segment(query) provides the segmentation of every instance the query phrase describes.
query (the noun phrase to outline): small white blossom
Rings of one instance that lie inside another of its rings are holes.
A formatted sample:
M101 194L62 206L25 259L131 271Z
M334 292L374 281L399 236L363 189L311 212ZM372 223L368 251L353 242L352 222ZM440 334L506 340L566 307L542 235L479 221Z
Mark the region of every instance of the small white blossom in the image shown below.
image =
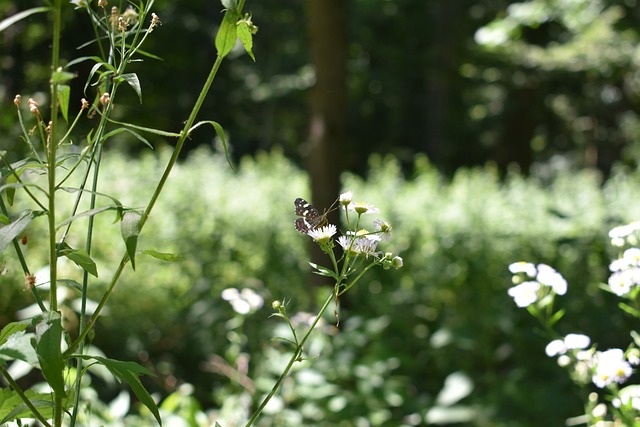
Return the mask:
M513 274L523 273L532 278L537 275L537 271L535 265L532 263L521 261L520 262L516 262L509 265L509 271Z
M536 267L538 272L536 278L540 284L545 285L551 287L556 294L560 295L564 295L567 290L567 282L556 270L549 266L544 264L540 264Z
M379 237L382 242L388 242L391 240L391 236L392 226L384 220L379 220L379 219L372 222L377 231Z
M554 357L566 353L567 349L563 340L559 339L555 339L548 344L545 348L545 353L550 357Z
M578 334L572 333L566 335L564 339L564 343L567 349L584 349L588 347L591 343L590 338L583 334Z
M346 191L348 192L342 193L339 197L339 201L342 205L346 206L350 204L352 200L353 196L352 192L350 191Z
M592 377L593 382L598 388L603 388L612 383L623 383L628 379L632 372L632 366L625 360L624 353L621 349L610 349L603 352L597 352L594 357L595 368Z
M610 276L608 280L608 284L612 291L618 296L622 296L628 294L635 283L633 271L629 270L624 271L618 271L614 273Z
M522 308L530 305L537 301L538 297L538 292L540 288L540 283L533 281L528 281L520 284L509 289L508 293L514 300L517 306Z
M314 229L309 230L307 234L312 237L314 241L319 242L326 242L330 240L332 236L336 234L337 230L335 225L329 223L329 225L322 227Z
M350 210L354 211L358 214L360 215L365 214L376 214L380 212L380 210L373 205L369 203L363 202L356 202L349 206Z

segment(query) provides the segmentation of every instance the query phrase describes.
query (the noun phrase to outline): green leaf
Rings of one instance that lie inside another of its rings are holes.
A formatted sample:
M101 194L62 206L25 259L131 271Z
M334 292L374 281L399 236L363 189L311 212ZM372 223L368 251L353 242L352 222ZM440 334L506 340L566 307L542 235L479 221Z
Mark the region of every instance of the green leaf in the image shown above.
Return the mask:
M16 331L11 335L7 336L7 341L0 346L0 364L4 364L5 361L21 360L35 367L38 366L38 357L34 348L31 342L36 336L32 333L27 333L23 331Z
M0 332L0 346L7 342L8 338L15 333L23 331L29 326L29 322L12 322L6 325Z
M223 127L218 123L214 121L202 121L197 123L189 129L188 133L191 134L191 132L200 126L204 124L209 124L213 126L215 130L217 135L220 139L222 141L225 153L225 156L230 167L235 173L236 171L233 166L228 149L226 137Z
M105 206L85 211L68 218L57 226L58 229L72 222L77 219L84 217L90 217L106 211L116 210L121 210L123 206Z
M139 224L141 218L140 214L134 211L128 211L123 214L121 222L121 233L126 247L127 253L131 261L132 268L135 270L135 257L140 229Z
M59 85L61 85L75 78L75 74L70 72L60 69L53 73L52 78L52 84Z
M86 251L79 249L72 249L69 245L65 243L61 243L58 248L58 252L61 256L65 256L88 273L94 276L98 278L97 267L95 263Z
M134 90L138 96L140 104L141 102L142 104L142 92L140 82L137 75L134 73L127 73L129 74L124 74L119 77L129 84Z
M62 284L70 288L78 291L81 292L83 291L82 286L81 284L74 280L68 279L58 279L57 282L58 284Z
M11 421L22 418L33 418L32 412L26 405L18 393L9 388L2 388L0 391L0 426ZM38 410L45 419L52 418L53 414L53 404L50 393L37 393L30 389L23 392L29 400Z
M37 216L42 215L42 211L36 211L26 210L21 212L21 213L17 219L9 224L0 228L0 254L3 253L7 246L16 238L22 234L32 220Z
M640 318L640 311L632 307L625 303L620 303L619 306L622 310L634 317L639 318Z
M68 123L68 111L70 95L70 86L66 85L58 85L58 100L61 112L66 123Z
M61 347L62 332L61 315L57 312L50 311L46 313L40 321L35 325L36 333L36 351L42 372L50 387L57 393L64 394L64 365Z
M1 21L0 22L0 32L4 30L15 23L29 16L38 13L47 12L52 8L48 7L38 7L30 9L18 13L7 18Z
M223 58L232 50L235 45L237 37L237 22L241 17L236 8L228 8L225 12L223 19L216 35L215 44L218 56Z
M141 383L139 377L142 374L151 376L155 376L153 372L134 362L113 360L97 356L79 355L72 356L88 360L94 359L100 364L106 367L116 378L129 384L137 398L151 411L160 425L162 425L162 423L158 409L150 395Z
M120 133L125 132L129 133L131 134L150 148L153 149L153 147L149 141L138 133L130 129L124 128L118 128L108 133L103 136L103 141L105 141L109 138Z
M143 250L142 253L163 261L170 262L175 262L184 260L185 258L182 256L170 253L164 253L153 250Z
M310 263L311 267L315 270L314 273L319 275L328 277L337 278L335 272L327 268L314 263Z
M237 23L237 35L239 39L243 45L245 49L254 62L256 61L254 55L252 51L253 41L252 42L253 37L252 33L248 25L248 21L242 20Z
M139 126L128 123L121 122L108 118L109 122L117 124L128 127L134 129L162 136L169 137L179 137L181 133L168 132L157 129Z

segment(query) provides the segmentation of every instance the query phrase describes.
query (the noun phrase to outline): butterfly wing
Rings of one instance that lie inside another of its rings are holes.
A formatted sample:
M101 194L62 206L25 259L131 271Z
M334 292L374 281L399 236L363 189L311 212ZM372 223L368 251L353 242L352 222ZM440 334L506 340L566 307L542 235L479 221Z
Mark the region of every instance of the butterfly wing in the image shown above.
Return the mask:
M301 218L297 218L294 224L297 231L303 234L307 234L309 230L316 228L323 220L323 215L312 205L302 198L296 198L294 202L295 214Z

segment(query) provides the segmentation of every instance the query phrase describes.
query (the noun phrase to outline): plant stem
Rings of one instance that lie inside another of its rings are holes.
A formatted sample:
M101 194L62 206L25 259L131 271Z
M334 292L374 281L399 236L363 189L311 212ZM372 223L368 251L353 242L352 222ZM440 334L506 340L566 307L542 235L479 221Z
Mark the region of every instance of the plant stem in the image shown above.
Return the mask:
M177 141L176 146L161 178L145 210L141 216L138 226L141 232L168 179L169 175L179 156L189 135L189 130L191 129L209 91L222 62L223 58L218 56L201 91ZM107 302L117 283L129 259L126 253L125 253L114 273L107 289L100 300L96 309L84 329L82 329L78 337L69 347L65 352L65 356L72 354L89 333Z
M246 427L250 427L255 422L270 400L280 387L283 382L292 368L295 362L299 360L306 342L315 328L317 324L324 314L324 313L334 298L334 293L332 289L329 295L323 306L316 317L314 321L310 326L309 329L298 345L295 349L287 365L277 381L267 396L263 400L259 407L254 413L245 426Z
M48 165L48 176L49 206L48 210L50 269L50 311L57 311L57 261L58 257L56 246L56 182L57 148L58 144L57 135L58 111L58 88L52 78L51 91L51 115L47 141ZM61 0L55 0L52 11L53 29L51 71L52 75L58 71L59 62L61 31L61 15L62 5ZM59 392L54 392L53 423L55 427L60 427L62 423L62 397Z

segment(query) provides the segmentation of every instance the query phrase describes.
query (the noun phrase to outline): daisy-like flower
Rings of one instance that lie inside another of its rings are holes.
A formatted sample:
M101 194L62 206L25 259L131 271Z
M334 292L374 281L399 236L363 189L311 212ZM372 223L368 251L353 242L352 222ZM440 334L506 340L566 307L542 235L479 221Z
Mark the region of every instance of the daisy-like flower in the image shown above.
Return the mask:
M618 296L623 296L627 294L631 291L632 287L637 284L637 275L635 268L634 270L630 270L616 271L610 276L608 280L608 284L611 290Z
M336 234L337 230L335 225L329 223L329 225L322 227L309 230L307 234L315 241L319 243L325 243L331 240L331 237Z
M373 221L373 224L377 231L381 241L384 242L389 242L391 239L391 234L392 228L390 224L383 220L378 220Z
M527 281L513 287L508 290L508 294L513 298L517 306L523 308L528 306L532 304L538 300L538 292L541 286L539 282L533 281Z
M343 249L350 252L354 254L363 254L366 256L375 254L375 250L378 242L374 240L371 240L365 237L341 236L338 238L338 242Z
M349 206L350 210L354 211L358 214L360 215L365 214L376 214L380 212L380 210L373 205L369 203L363 202L356 202Z
M614 382L619 384L623 383L628 379L632 372L632 366L625 360L624 353L621 349L610 349L603 352L597 352L594 356L593 360L595 367L592 377L592 382L601 389Z

